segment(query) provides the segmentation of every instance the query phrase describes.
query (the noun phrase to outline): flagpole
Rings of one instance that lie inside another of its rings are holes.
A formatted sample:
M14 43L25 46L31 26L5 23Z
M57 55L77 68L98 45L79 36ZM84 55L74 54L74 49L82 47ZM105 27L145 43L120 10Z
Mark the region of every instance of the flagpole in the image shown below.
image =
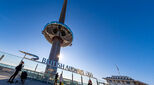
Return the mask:
M120 77L120 71L117 65L115 64L119 75Z

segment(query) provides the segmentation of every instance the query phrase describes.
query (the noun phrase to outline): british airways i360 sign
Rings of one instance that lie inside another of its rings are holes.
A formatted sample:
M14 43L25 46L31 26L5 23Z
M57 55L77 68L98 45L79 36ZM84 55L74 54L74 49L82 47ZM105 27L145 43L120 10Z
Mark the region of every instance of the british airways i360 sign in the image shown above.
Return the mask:
M60 69L61 69L72 72L82 75L90 77L93 77L93 74L89 72L78 69L71 66L66 65L52 60L50 62L49 59L43 58L42 61L42 63L49 65L52 67L56 67Z

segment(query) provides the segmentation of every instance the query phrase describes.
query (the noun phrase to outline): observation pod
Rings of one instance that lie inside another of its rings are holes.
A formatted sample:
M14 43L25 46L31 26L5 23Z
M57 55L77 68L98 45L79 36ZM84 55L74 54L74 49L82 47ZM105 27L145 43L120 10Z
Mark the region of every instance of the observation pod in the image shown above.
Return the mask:
M70 28L66 25L62 23L54 21L54 22L49 23L45 26L43 31L41 32L43 33L45 37L48 41L49 42L52 44L53 44L53 40L56 36L60 41L60 46L62 47L71 46L72 44L73 38L73 34Z

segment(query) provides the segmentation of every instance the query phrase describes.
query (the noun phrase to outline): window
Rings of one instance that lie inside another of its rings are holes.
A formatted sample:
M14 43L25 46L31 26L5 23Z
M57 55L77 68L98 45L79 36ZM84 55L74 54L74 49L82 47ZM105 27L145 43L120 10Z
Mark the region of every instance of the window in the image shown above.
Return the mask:
M119 83L120 83L120 81L116 81Z
M112 80L109 80L109 82L112 82Z
M130 82L128 81L125 83L130 84Z

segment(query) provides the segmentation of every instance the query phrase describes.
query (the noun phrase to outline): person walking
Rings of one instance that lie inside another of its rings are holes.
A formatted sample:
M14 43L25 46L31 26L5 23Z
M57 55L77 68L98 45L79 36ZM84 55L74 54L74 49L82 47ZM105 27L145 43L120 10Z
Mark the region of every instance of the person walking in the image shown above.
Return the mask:
M8 82L13 83L13 81L14 79L21 70L23 66L24 62L22 60L18 66L16 66L15 70L16 68L16 70L13 75L12 75L8 81Z
M62 77L63 73L63 71L60 75L59 79L60 83L59 85L64 85L63 82L63 75Z
M58 73L56 73L55 78L55 80L54 85L57 85L58 75L59 77Z
M92 83L91 79L89 79L88 84L88 85L92 85Z

